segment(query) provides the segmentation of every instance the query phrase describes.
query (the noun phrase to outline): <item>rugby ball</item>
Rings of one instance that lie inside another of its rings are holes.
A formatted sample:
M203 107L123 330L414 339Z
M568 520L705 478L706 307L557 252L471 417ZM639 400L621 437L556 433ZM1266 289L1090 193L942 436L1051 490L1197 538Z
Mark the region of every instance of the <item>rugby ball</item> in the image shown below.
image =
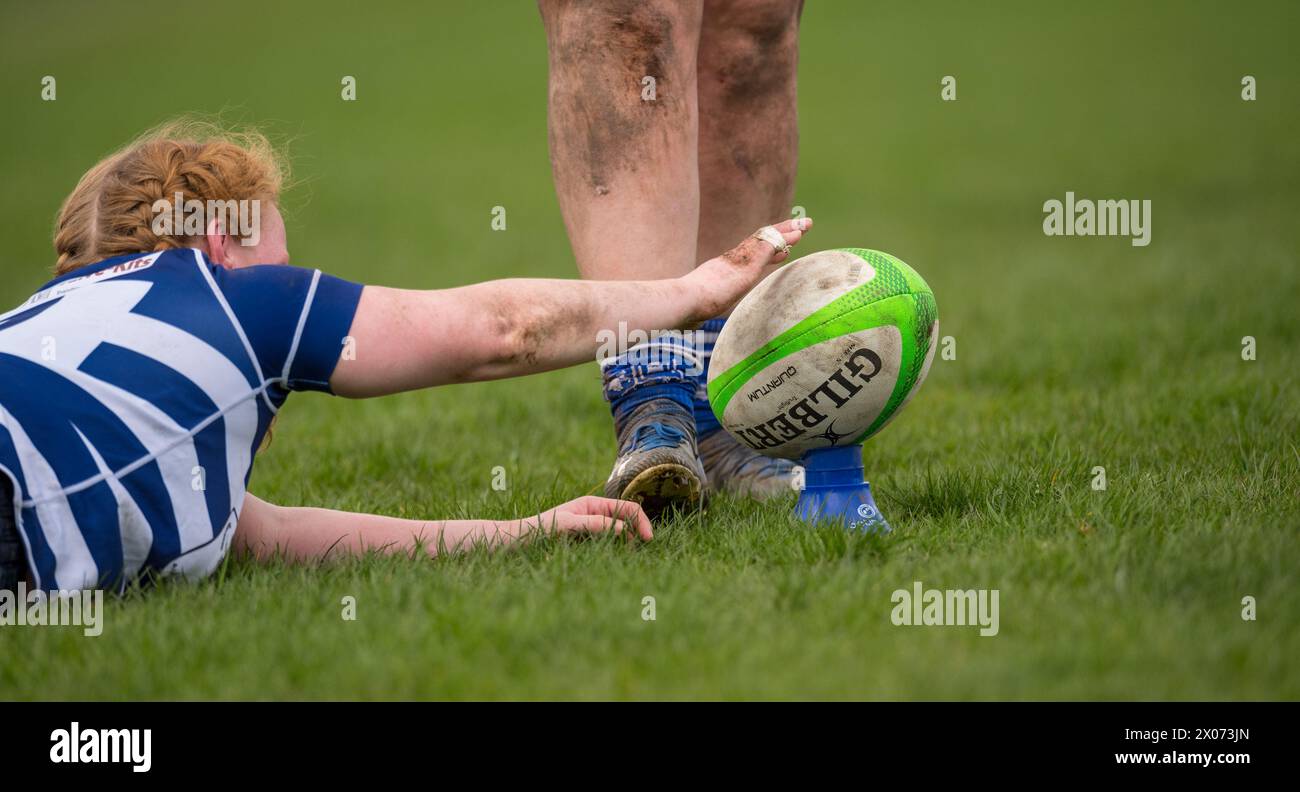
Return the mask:
M746 445L767 456L797 459L809 450L862 443L892 419L919 389L931 365L938 332L937 306L931 289L911 267L886 252L854 248L817 252L789 263L756 286L736 307L720 333L712 353L708 375L708 398L722 426Z

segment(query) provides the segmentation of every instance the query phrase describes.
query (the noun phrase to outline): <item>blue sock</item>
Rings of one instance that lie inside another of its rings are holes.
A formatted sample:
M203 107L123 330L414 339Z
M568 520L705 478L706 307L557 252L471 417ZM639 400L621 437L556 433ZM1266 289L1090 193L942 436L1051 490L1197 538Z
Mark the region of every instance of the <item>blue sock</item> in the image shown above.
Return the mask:
M718 335L726 321L725 317L711 319L702 324L694 334L695 347L701 359L701 364L696 368L695 385L693 393L692 405L696 426L697 436L701 437L722 428L708 400L707 387L708 366Z
M686 343L681 334L668 334L638 345L621 355L601 362L605 398L610 403L617 428L632 410L647 401L666 398L678 404L687 412L693 409L693 396L696 390L696 370L703 368L692 345Z

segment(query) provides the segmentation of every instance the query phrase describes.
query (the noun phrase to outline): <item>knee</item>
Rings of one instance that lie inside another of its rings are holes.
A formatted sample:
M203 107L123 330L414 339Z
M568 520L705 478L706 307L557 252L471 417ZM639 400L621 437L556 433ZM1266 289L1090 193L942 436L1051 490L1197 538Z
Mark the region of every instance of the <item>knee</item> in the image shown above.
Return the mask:
M593 61L618 68L639 81L642 76L664 77L666 72L679 72L694 64L693 47L684 46L697 39L699 19L688 13L689 6L663 0L612 0L591 4L562 0L539 0L539 6L547 32L552 57L562 63L584 62L589 66Z
M706 33L701 43L699 59L701 91L712 91L727 103L748 103L773 93L781 93L794 86L798 52L798 27L800 0L763 0L759 2L737 3L732 10L705 21Z

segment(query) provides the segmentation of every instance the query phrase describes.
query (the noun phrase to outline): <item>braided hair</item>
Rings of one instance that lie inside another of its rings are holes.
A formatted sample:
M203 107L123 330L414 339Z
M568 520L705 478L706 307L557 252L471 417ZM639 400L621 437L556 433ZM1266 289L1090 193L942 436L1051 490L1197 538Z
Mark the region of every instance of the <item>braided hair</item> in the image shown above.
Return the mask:
M276 200L288 177L288 166L263 134L256 131L230 131L214 123L182 118L157 127L91 168L64 202L57 217L53 242L56 255L55 271L58 276L109 257L132 253L145 253L193 245L198 241L177 233L161 234L155 230L156 203L174 201L178 193L183 201Z

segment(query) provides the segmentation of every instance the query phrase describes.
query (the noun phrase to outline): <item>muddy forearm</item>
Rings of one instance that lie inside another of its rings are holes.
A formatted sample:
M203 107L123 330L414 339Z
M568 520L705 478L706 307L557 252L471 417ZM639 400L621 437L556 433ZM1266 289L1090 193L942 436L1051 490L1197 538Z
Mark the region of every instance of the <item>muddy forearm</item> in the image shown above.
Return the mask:
M500 281L481 285L498 290L502 296L493 303L504 305L507 316L501 323L508 334L507 355L490 368L487 378L505 377L555 369L592 360L613 338L621 344L635 331L653 332L688 329L709 317L706 297L700 289L693 289L687 278L646 281L578 281L521 279Z

